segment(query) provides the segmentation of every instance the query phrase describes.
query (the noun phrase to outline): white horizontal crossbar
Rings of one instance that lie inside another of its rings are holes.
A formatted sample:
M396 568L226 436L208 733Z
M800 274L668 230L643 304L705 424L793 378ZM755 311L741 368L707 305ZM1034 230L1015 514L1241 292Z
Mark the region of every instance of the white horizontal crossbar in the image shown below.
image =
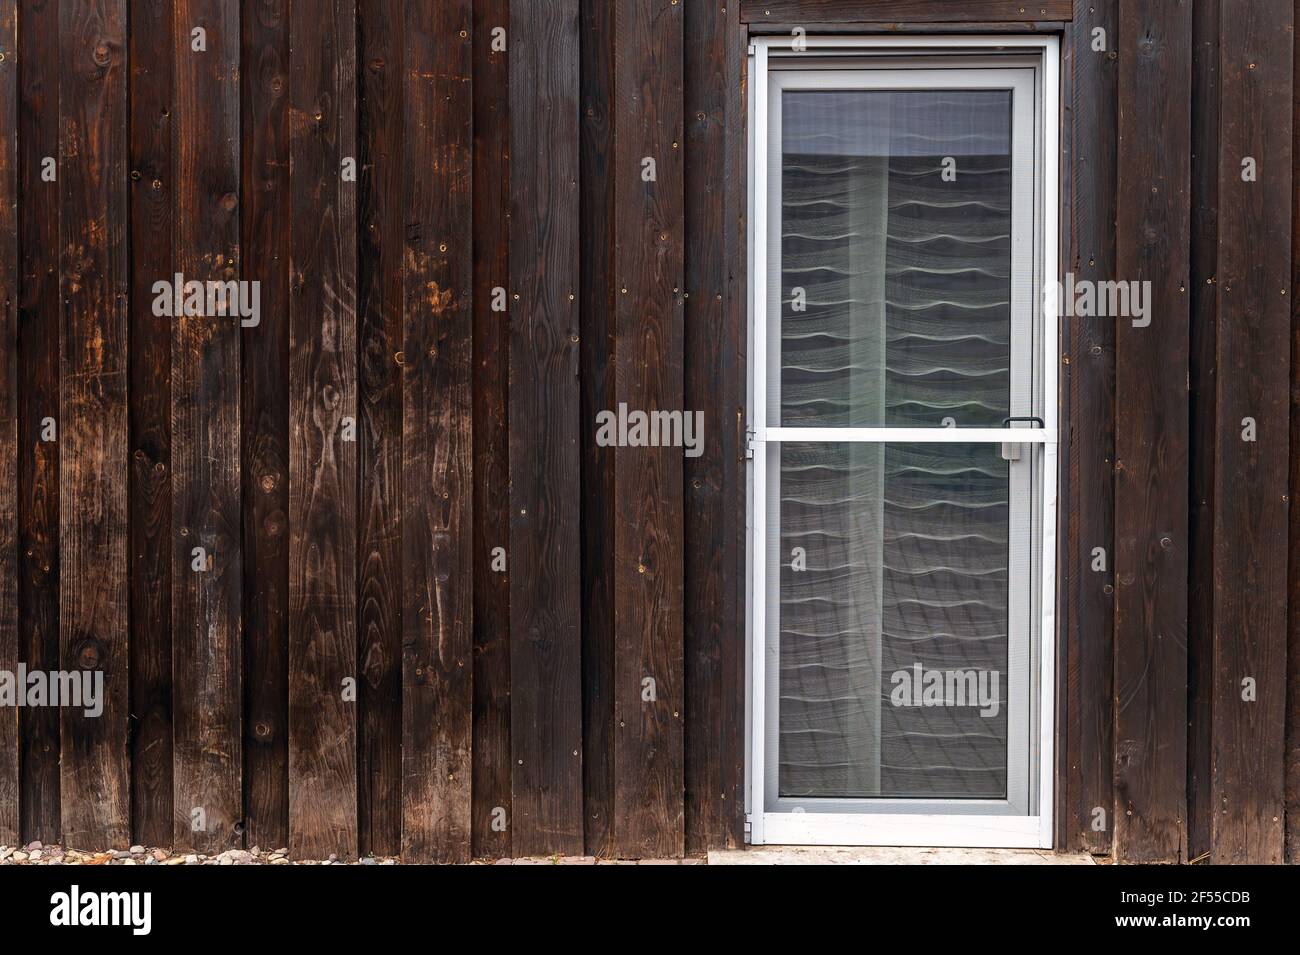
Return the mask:
M900 428L830 428L774 427L761 430L754 435L755 442L795 442L818 443L853 442L900 443L1026 443L1056 445L1058 440L1056 429L1032 428Z

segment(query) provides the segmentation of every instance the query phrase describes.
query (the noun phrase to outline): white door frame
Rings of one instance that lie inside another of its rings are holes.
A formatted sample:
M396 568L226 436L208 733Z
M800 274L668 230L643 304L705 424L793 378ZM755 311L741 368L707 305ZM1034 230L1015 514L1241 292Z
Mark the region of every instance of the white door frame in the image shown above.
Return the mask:
M1041 445L1036 521L1041 547L1037 667L1031 682L1037 696L1033 761L1036 783L1029 814L784 812L765 810L767 590L767 442L785 440L878 440L970 443L1004 441L1008 431L996 428L929 428L786 429L767 425L768 130L769 65L771 57L797 57L826 62L820 54L871 56L876 68L882 55L923 56L932 63L952 54L974 55L994 66L1000 58L1033 56L1037 81L1038 250L1039 274L1050 288L1059 278L1058 244L1060 83L1059 40L1054 36L890 36L754 37L749 49L749 401L749 454L747 526L747 573L746 732L746 817L750 843L1007 847L1051 847L1053 843L1056 636L1055 613L1058 406L1057 383L1058 323L1055 297L1044 293L1039 306L1042 334L1035 374L1042 429L1016 430L1015 441Z

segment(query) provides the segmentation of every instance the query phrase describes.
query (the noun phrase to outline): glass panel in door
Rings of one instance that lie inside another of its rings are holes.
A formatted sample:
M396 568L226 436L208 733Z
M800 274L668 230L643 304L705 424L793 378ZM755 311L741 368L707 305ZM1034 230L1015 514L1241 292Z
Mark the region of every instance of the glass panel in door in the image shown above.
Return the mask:
M769 685L768 798L772 810L853 811L1026 811L1030 558L1030 452L1009 462L1000 443L800 439L793 429L768 452ZM1023 183L1032 172L1032 149L1016 140L1013 89L783 89L774 90L771 113L780 148L771 165L769 315L768 421L785 429L1003 428L1006 418L1026 412L1031 381L1032 317L1023 294L1034 264L1016 251L1026 247Z

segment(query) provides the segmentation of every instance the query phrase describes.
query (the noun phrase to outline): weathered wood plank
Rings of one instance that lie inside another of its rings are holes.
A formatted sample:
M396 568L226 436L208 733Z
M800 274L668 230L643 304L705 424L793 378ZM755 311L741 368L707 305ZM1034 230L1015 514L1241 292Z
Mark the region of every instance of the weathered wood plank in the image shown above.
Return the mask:
M1117 858L1126 861L1178 861L1186 851L1188 423L1187 389L1190 186L1191 7L1183 0L1119 0L1119 113L1116 276L1123 281L1150 282L1150 325L1136 328L1132 320L1118 319L1116 338L1116 409L1116 442L1115 799L1114 842Z
M743 152L737 153L733 139L744 136L741 61L745 38L734 5L690 4L685 11L684 108L686 123L684 182L686 292L684 342L685 408L702 413L704 443L701 456L685 460L684 614L685 694L690 723L685 736L685 849L693 853L743 844L743 642L734 638L743 631L743 538L745 483L740 445L745 311L741 271L730 264L745 261L744 235L740 230L745 202Z
M1221 0L1193 0L1192 152L1191 273L1189 288L1191 313L1189 366L1190 470L1188 641L1188 859L1203 855L1210 847L1211 780L1214 551L1215 444L1218 430L1216 418L1216 331L1219 295L1215 284L1218 257L1219 101L1219 25Z
M18 142L22 199L19 208L21 286L19 304L19 366L18 571L18 616L20 657L30 670L52 671L60 668L59 599L59 456L60 276L59 183L42 175L59 155L59 6L46 0L21 0L19 11L20 108ZM20 710L20 830L23 841L57 842L60 838L60 713L53 707L33 707Z
M242 840L242 710L240 433L241 317L211 313L205 301L204 314L176 316L172 344L172 586L174 801L174 839L176 847L212 852L239 845ZM178 0L173 19L175 102L173 106L176 268L185 283L232 282L240 277L240 108L239 73L240 21L238 5L218 0ZM229 300L217 302L221 311L229 311Z
M130 838L127 708L129 658L127 562L127 437L128 257L126 11L124 0L60 4L60 110L59 179L62 229L62 303L60 529L63 563L58 594L62 668L102 683L103 711L93 715L85 708L61 707L61 837L70 846L125 846Z
M1071 356L1070 377L1069 517L1067 723L1067 816L1064 833L1066 847L1097 852L1109 851L1113 826L1113 699L1114 549L1113 526L1115 338L1114 319L1077 317L1067 320ZM1073 253L1067 267L1079 281L1101 282L1115 280L1117 0L1077 0L1072 36L1073 90L1071 101L1074 152L1071 177L1070 242ZM1095 49L1095 29L1104 29L1104 50ZM1102 548L1102 563L1097 562L1096 548Z
M131 259L129 416L130 420L130 631L132 840L148 845L169 845L172 835L173 802L171 588L171 317L153 313L153 283L173 276L172 63L172 6L160 0L130 4L130 229Z
M613 850L623 857L679 856L684 850L683 713L683 450L678 447L619 447L615 455L615 545L614 549L615 689ZM613 172L614 180L615 402L641 412L683 410L683 220L682 123L683 7L640 0L620 0L614 5Z
M573 491L579 484L579 339L577 293L579 278L578 108L579 88L578 4L567 0L543 8L517 0L510 8L514 36L509 101L512 151L510 241L511 336L510 357L510 576L511 750L513 758L512 850L519 855L582 854L581 618L579 565L572 558L580 549L579 502Z
M1248 2L1224 2L1220 31L1220 107L1217 366L1217 434L1215 465L1211 836L1213 861L1221 863L1281 863L1283 854L1284 742L1286 671L1287 480L1289 435L1290 329L1289 285L1292 176L1291 82L1293 73L1294 13L1291 0Z
M510 607L510 493L508 390L510 347L510 317L506 309L510 285L510 121L509 54L505 48L510 27L509 0L475 0L473 29L474 177L474 408L473 412L474 552L473 854L478 858L511 856L512 805ZM533 43L528 34L520 34L523 44ZM496 560L501 547L504 566Z
M1300 96L1294 95L1300 88L1300 57L1294 57L1292 102L1293 178L1291 241L1292 270L1291 299L1291 333L1290 442L1289 488L1288 637L1284 771L1285 777L1285 859L1290 865L1300 861L1300 508L1294 504L1295 489L1300 488L1300 435L1300 306L1296 303L1300 290L1300 187L1300 174L1295 167L1300 158ZM1293 9L1293 16L1300 20L1300 9Z
M451 0L435 5L408 3L405 13L405 169L412 171L406 178L403 206L406 218L404 250L402 516L403 564L403 853L414 859L444 861L466 860L471 852L473 519L472 452L472 21L470 0Z
M260 285L260 323L242 330L241 404L243 561L244 787L245 835L249 846L286 847L289 841L288 726L289 448L289 250L290 204L288 114L289 27L286 4L273 0L247 0L242 8L241 161L243 277Z
M614 669L612 548L614 543L613 516L614 449L595 444L595 415L614 406L612 354L613 314L611 271L614 179L610 168L613 46L611 40L612 6L602 0L580 0L581 59L580 196L580 380L582 461L581 470L583 721L583 790L585 847L587 854L601 856L609 854L613 805L613 689Z
M902 24L933 22L964 22L1042 20L1069 21L1073 15L1073 0L922 0L765 0L740 0L741 22L758 24L767 21L787 23L832 22L896 22Z
M16 674L19 661L17 582L18 516L17 512L18 412L18 309L19 305L18 188L18 13L16 0L0 0L0 670ZM0 710L0 843L14 844L19 841L19 736L18 707Z
M402 343L403 153L403 0L361 0L358 5L359 82L358 97L359 198L358 283L359 336L358 409L360 487L359 540L358 670L359 852L391 855L401 851L401 487L402 407L400 369L396 358Z
M290 5L290 137L292 222L291 226L289 536L289 849L307 857L356 857L357 845L356 704L357 415L356 346L356 151L355 0L331 0L326 5Z

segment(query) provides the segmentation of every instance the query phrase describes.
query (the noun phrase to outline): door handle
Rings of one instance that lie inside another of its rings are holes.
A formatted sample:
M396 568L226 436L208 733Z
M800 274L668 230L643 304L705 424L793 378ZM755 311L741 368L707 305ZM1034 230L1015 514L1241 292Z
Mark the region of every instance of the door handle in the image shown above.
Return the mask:
M1019 461L1021 457L1021 447L1024 442L1002 442L1002 458L1009 462ZM1007 429L1013 421L1031 422L1041 429L1045 426L1042 418L1035 416L1011 416L1003 419L1002 428Z

